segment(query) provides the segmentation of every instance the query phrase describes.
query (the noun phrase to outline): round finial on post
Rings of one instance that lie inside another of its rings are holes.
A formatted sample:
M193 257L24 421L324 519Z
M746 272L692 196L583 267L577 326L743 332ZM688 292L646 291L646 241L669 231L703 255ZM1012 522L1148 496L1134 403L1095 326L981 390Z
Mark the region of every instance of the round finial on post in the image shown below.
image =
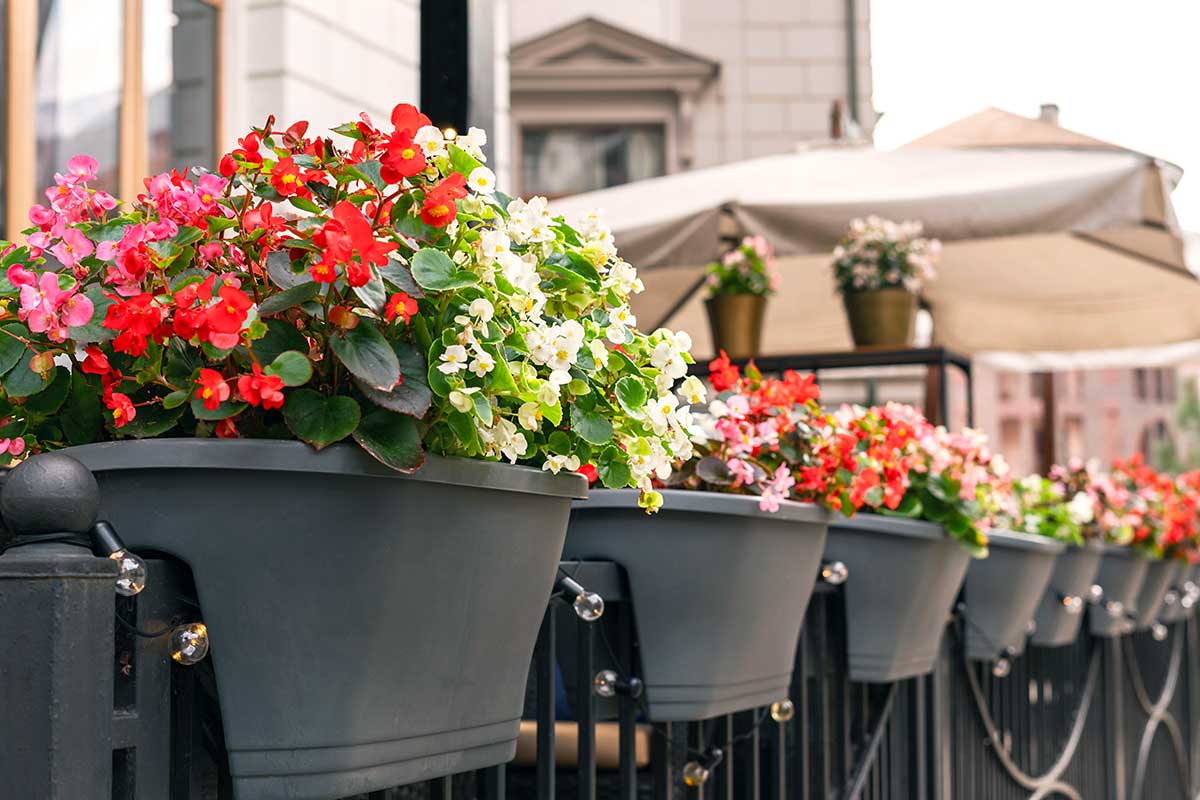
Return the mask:
M69 456L57 453L32 456L9 471L0 491L0 515L11 534L19 537L55 533L70 533L87 534L99 512L100 494L96 478L84 465Z

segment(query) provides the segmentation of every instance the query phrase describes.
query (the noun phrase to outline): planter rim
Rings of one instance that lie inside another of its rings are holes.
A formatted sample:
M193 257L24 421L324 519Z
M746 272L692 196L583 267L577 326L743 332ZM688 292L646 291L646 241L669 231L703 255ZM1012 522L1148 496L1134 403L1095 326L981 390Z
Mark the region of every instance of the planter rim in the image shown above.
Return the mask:
M701 512L737 516L759 516L778 520L825 523L830 520L830 513L814 504L785 500L781 501L779 512L760 511L758 497L703 491L666 489L660 490L664 497L664 503L659 513L674 511ZM637 508L638 491L633 489L599 489L589 492L586 500L572 504L575 511L596 508Z
M1067 548L1065 543L1051 538L1003 529L994 529L987 532L989 547L995 545L1001 548L1018 549L1046 552L1058 554L1063 552Z
M1139 551L1135 551L1131 546L1105 542L1100 545L1106 557L1139 558L1151 563L1163 560L1145 555Z
M860 511L853 517L848 518L841 516L831 521L831 528L848 528L883 534L929 539L942 539L951 538L940 524L927 521L901 517L897 517Z
M84 462L91 469L105 471L159 469L206 469L328 473L475 486L496 490L581 499L587 497L587 479L577 474L554 474L533 468L504 463L426 454L424 464L415 473L405 474L392 470L354 444L336 444L319 451L302 442L281 440L165 438L86 444L59 451Z

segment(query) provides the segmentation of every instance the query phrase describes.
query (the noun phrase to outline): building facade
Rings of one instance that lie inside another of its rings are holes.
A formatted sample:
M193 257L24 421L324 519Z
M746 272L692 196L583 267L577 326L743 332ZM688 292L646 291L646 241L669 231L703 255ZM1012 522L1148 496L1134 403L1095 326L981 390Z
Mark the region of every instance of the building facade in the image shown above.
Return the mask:
M509 0L511 159L517 190L524 193L568 194L684 170L794 150L802 142L829 138L833 102L845 103L846 126L869 130L876 119L871 102L869 7L868 0L808 0L804 2L754 0Z

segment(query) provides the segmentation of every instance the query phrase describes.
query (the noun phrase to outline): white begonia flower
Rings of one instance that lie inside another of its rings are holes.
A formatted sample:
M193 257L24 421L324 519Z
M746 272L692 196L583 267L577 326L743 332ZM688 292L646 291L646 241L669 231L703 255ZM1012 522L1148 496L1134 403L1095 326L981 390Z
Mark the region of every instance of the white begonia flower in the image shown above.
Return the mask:
M611 343L619 345L626 343L628 331L624 326L614 324L610 324L605 330L605 336Z
M516 313L526 317L533 318L539 317L547 301L546 295L539 288L535 287L524 294L511 298L510 305Z
M518 410L518 421L521 426L527 430L534 431L540 429L543 414L540 403L531 401L522 404Z
M564 370L552 370L548 383L553 386L557 387L566 385L570 383L571 377L568 371Z
M454 144L481 162L485 162L486 158L481 148L487 144L488 139L485 131L477 127L471 126L466 134L460 134L454 139Z
M494 308L490 301L485 298L478 298L470 303L468 310L469 314L478 320L480 324L487 324L494 316Z
M542 327L535 327L525 333L525 341L532 360L539 365L545 365L554 355L554 347L553 334L550 329Z
M609 324L623 327L631 327L636 326L637 322L636 318L628 306L621 306L610 311L608 317Z
M581 347L585 337L586 332L581 323L573 319L568 319L559 326L561 336L576 350Z
M468 413L474 409L474 402L467 392L457 390L453 390L450 394L449 399L453 407L459 411L464 413Z
M493 194L496 188L496 175L491 169L481 166L472 170L467 179L467 185L475 192L482 194Z
M466 348L461 345L451 345L441 354L440 359L443 363L438 365L438 370L446 375L453 375L466 368L468 360L468 354Z
M662 436L666 434L670 426L671 420L678 405L678 399L673 395L665 394L655 400L649 401L644 408L644 412L655 434Z
M689 376L682 383L679 390L682 397L687 404L692 405L704 403L707 397L707 390L703 383L695 376Z
M484 200L480 196L471 194L459 199L460 210L466 213L474 215L482 216L487 206Z
M624 261L618 260L610 270L604 281L604 285L614 287L621 296L626 296L644 291L644 285L637 275L636 268Z
M537 401L543 405L548 406L552 406L559 402L559 386L549 381L547 381L540 386L536 394Z
M475 350L475 358L471 362L468 369L477 376L482 378L492 371L495 367L495 360L491 354L481 349Z
M580 462L578 457L574 455L550 455L542 468L556 474L563 470L572 471L577 470L580 466Z
M682 358L678 349L670 342L663 341L656 346L651 355L651 362L654 367L662 371L662 373L674 379L682 378L687 372L687 364Z
M1077 524L1081 525L1089 523L1094 519L1094 505L1092 500L1085 492L1078 492L1067 505L1068 514L1071 520Z
M413 141L421 147L427 157L445 156L447 151L445 138L441 130L435 126L429 125L420 128L413 137Z
M726 403L719 399L715 399L709 403L708 410L708 414L715 419L720 419L729 415L729 409Z
M1041 476L1035 474L1031 474L1019 480L1018 485L1022 491L1030 493L1040 492L1042 480Z
M511 241L507 233L502 230L487 229L480 234L479 244L480 260L489 264L498 259L501 255L510 251Z
M500 262L502 274L517 290L528 292L537 287L540 279L536 269L536 259L528 254L522 257L510 251L499 255L496 261Z
M588 343L588 348L597 367L602 369L607 367L609 358L609 351L600 340L593 340Z
M501 452L504 457L510 460L511 463L515 464L517 460L528 452L528 443L524 434L518 432L508 439L506 443L501 446Z
M675 382L675 379L666 373L660 373L654 377L655 390L661 395L670 393Z

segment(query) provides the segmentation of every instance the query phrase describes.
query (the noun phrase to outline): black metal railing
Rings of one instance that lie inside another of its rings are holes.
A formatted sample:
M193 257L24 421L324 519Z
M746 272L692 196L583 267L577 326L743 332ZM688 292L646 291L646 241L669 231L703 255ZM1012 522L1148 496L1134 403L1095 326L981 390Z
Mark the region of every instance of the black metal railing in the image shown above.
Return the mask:
M414 785L377 790L354 800L692 800L877 800L911 798L986 800L1051 797L1147 800L1195 797L1200 761L1200 630L1194 617L1167 625L1165 640L1146 631L1112 639L1095 638L1085 631L1074 644L1054 649L1031 647L999 678L992 665L964 660L961 619L949 623L934 674L890 684L859 684L846 678L844 604L838 587L818 581L804 621L787 705L751 709L714 719L650 724L640 691L636 606L619 565L603 561L560 564L561 580L547 606L530 671L520 748L513 763ZM171 662L162 632L197 612L188 569L169 560L148 560L151 579L141 596L111 600L112 625L77 646L100 648L111 641L111 674L96 678L103 691L70 695L73 703L111 703L111 787L86 796L124 800L230 800L232 793L211 658L189 668ZM605 598L604 614L592 621L573 607L577 584Z

